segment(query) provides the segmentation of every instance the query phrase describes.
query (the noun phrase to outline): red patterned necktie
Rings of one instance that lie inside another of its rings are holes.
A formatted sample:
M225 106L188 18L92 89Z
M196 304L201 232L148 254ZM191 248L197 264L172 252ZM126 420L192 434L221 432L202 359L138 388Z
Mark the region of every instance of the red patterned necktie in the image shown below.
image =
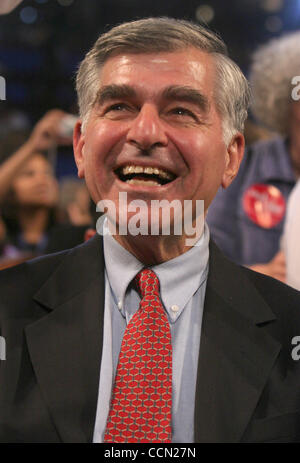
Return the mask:
M132 317L125 331L122 343L107 423L104 442L122 443L151 442L171 442L172 379L172 351L170 327L167 316L163 308L159 293L159 281L153 270L143 269L135 278L142 297L138 311Z

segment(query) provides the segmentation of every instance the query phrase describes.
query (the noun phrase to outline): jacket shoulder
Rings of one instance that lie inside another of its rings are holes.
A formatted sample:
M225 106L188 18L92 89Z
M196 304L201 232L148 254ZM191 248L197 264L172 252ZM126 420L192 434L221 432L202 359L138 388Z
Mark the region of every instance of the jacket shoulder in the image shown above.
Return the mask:
M87 241L73 248L37 258L6 270L0 271L0 317L13 316L19 316L23 312L27 317L31 313L32 301L33 297L42 287L48 281L53 279L60 284L55 291L65 291L66 287L76 288L81 287L90 280L91 275L96 275L103 271L103 244L101 236L96 236Z
M70 251L70 250L60 252L36 258L25 262L16 266L0 271L0 314L5 316L5 311L9 309L9 315L11 315L15 307L24 307L26 300L31 297L55 270Z
M228 300L234 299L239 306L241 313L257 321L264 319L260 302L264 302L264 306L269 308L281 326L289 327L298 331L297 335L300 335L300 292L285 284L275 279L257 272L235 263L226 257L211 239L210 244L210 266L209 279L214 288ZM267 318L271 314L266 312Z
M299 329L299 336L300 334L300 291L297 290L271 277L256 272L244 267L240 267L247 277L254 285L256 289L271 308L278 319L288 318L291 324L293 319Z

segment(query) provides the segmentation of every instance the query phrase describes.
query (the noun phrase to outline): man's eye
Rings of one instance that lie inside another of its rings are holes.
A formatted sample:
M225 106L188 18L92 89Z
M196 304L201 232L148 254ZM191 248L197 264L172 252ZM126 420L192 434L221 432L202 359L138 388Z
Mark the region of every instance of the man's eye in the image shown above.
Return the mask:
M118 111L123 111L127 109L127 110L129 109L128 106L123 103L117 103L108 107L105 111L105 113L107 113L113 111L120 112Z
M170 112L171 112L171 114L177 115L183 117L189 117L197 121L197 117L196 116L193 112L186 108L180 107L175 107L177 108L173 108Z

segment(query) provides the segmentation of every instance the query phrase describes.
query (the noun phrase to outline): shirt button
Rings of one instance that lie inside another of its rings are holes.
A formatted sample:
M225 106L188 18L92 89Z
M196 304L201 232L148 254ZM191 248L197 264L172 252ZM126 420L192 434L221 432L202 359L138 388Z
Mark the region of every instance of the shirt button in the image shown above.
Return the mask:
M172 305L171 308L172 312L176 313L177 312L179 311L179 307L176 305Z
M118 301L118 304L117 304L120 311L122 308L122 302L120 301Z

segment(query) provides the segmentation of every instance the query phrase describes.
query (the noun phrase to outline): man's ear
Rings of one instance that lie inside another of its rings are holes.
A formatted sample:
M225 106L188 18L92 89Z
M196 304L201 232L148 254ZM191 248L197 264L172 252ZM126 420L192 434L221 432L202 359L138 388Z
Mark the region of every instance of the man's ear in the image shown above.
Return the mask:
M243 157L245 145L244 137L239 131L232 139L227 148L226 159L226 165L224 173L222 179L222 187L226 188L230 185L237 174Z
M78 121L75 125L73 133L73 140L74 156L77 167L78 173L78 177L80 178L84 178L84 152L85 138L83 133L82 132L82 122Z

